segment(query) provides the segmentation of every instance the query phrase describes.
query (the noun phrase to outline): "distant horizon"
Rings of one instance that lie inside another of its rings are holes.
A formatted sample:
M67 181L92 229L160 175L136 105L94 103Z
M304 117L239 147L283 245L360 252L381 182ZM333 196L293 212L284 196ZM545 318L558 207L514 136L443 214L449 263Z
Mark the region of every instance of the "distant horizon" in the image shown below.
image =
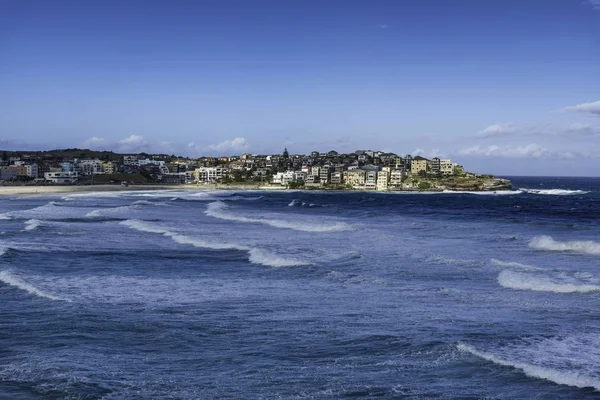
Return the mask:
M353 148L403 149L402 153L458 159L469 170L549 176L600 174L600 50L600 10L597 0L506 0L498 3L475 0L379 0L371 2L344 0L291 2L230 0L226 2L179 0L175 2L96 0L82 2L30 0L1 2L0 71L0 147L11 149L85 147L95 150L176 154L193 157L231 152L274 153L286 147L303 154L315 148L335 148L345 153Z

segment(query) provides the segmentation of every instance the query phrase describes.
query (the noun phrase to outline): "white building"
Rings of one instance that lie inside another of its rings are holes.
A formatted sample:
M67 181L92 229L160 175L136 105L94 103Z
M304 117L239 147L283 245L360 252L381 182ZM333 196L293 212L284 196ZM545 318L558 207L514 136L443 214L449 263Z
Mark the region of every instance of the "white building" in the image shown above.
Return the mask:
M71 184L76 182L79 177L79 172L72 172L58 171L56 172L46 172L44 175L45 180L49 182L54 183Z
M391 171L390 176L389 187L394 188L401 188L402 186L403 171L400 169L395 169Z
M197 169L196 168L195 172L197 176L197 182L214 182L220 179L227 178L229 171L227 168L219 167L201 167Z
M294 171L288 171L284 172L280 172L274 175L273 174L273 178L272 183L276 184L280 184L284 186L285 186L292 182L296 182L298 179L303 177L303 175L298 176L300 175L296 172Z
M33 163L31 164L27 164L25 165L27 169L27 175L28 177L37 178L39 172L37 163Z
M168 174L169 172L168 167L166 166L164 161L160 160L143 159L139 159L138 161L137 159L137 165L140 167L147 165L158 165L161 174Z
M131 155L127 156L123 156L123 164L129 166L138 166L139 164L139 157L134 155Z
M103 174L102 163L99 159L94 159L92 160L75 160L75 169L82 175Z
M440 164L440 173L444 175L452 175L454 171L453 164L451 160L449 159L441 159L439 160Z
M377 187L377 171L366 171L365 176L365 186L364 184L365 189L376 189Z

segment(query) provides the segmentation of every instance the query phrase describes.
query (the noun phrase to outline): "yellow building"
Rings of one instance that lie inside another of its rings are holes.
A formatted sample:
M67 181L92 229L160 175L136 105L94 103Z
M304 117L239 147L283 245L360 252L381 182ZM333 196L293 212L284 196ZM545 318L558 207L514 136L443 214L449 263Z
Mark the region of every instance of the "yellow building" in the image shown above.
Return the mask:
M381 170L377 175L377 190L386 190L388 189L388 185L390 173L386 170Z
M418 174L422 171L427 172L428 170L428 160L425 158L418 156L414 158L413 159L411 163L411 173L414 174Z
M101 169L103 173L107 174L111 174L115 173L115 171L113 163L109 161L104 161L106 162L101 162Z
M347 185L352 187L357 186L361 186L365 184L365 171L361 170L349 170L345 172L344 177L344 181Z

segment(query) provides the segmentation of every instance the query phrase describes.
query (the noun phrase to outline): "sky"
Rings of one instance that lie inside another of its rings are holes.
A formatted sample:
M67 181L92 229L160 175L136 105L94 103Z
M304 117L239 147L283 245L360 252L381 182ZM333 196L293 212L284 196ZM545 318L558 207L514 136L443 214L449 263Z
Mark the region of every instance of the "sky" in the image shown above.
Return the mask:
M600 176L600 0L266 0L126 1L0 0L0 149L43 149L78 147L126 152L157 152L189 156L281 153L286 146L292 154L334 150L341 152L368 149L451 158L473 171L494 174Z

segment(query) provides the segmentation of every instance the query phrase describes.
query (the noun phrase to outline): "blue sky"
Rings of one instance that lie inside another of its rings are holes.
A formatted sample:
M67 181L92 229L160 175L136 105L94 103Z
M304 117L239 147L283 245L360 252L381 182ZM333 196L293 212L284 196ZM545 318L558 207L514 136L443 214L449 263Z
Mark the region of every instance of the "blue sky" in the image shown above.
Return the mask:
M70 147L177 153L189 156L279 152L286 146L293 153L335 150L373 149L453 158L474 171L504 174L599 175L600 147L600 0L372 0L284 1L268 0L130 1L51 1L1 0L0 9L0 147L26 149Z

